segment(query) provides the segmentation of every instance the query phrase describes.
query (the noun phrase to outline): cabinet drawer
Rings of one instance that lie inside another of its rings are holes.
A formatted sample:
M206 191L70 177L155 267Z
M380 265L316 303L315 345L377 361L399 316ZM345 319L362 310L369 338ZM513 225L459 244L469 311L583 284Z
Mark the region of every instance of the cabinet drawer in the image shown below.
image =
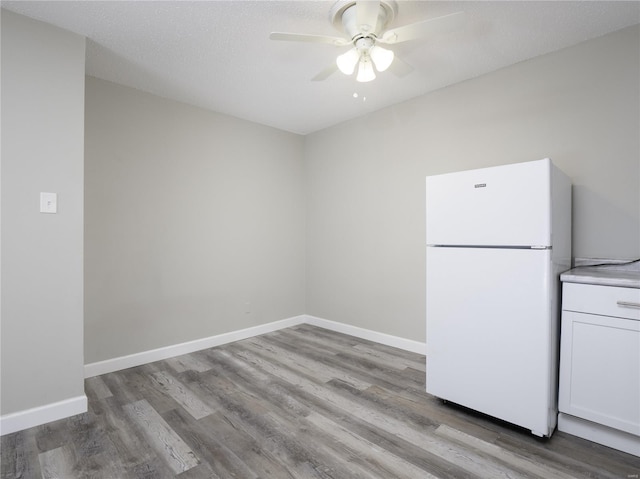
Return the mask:
M562 310L572 311L637 320L640 320L640 289L573 283L564 282L563 287Z

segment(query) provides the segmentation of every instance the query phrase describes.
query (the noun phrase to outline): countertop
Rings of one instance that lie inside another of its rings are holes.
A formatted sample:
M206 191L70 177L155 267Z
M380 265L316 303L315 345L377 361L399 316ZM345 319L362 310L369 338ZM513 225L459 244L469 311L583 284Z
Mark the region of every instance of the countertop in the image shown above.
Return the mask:
M561 274L560 280L564 282L579 283L621 287L636 288L640 289L640 260L633 263L618 265L594 266L577 267Z

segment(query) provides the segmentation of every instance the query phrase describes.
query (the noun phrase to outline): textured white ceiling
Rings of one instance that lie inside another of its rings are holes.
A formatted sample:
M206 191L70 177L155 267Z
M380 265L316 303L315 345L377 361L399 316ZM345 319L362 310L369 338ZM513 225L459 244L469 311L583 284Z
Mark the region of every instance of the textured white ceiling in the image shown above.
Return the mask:
M415 68L412 73L400 80L387 71L370 83L362 84L338 72L323 82L311 82L311 78L334 61L336 55L347 49L325 44L296 43L269 41L270 31L339 35L328 19L333 1L273 1L221 0L215 1L2 1L3 8L58 26L87 37L87 74L162 96L296 133L306 134L461 81L540 55L560 49L640 22L640 2L592 1L398 1L399 12L390 26L394 27L459 11L465 11L465 23L459 30L432 38L393 46L396 54Z

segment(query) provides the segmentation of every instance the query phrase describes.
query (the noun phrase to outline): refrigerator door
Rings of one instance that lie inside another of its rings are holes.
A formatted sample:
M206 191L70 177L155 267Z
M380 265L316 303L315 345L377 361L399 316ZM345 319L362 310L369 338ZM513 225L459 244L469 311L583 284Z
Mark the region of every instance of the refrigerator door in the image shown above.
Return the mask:
M426 389L430 394L524 427L541 436L552 434L557 417L556 394L556 369L552 362L557 334L557 318L550 309L550 250L427 247L427 331Z
M516 246L551 246L551 163L549 159L460 172L426 177L426 236L428 245L483 245Z

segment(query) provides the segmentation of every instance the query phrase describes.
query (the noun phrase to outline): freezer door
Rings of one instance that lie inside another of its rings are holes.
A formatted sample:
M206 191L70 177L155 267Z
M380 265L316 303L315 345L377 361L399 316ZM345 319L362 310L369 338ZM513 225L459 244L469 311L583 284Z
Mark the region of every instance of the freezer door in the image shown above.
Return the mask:
M467 171L426 177L426 227L427 245L497 245L520 246L549 246L551 242L551 161L547 159L536 161Z
M550 296L550 252L546 250L450 248L427 247L427 328L426 391L433 395L524 427L539 435L550 435L555 425L557 414L555 402L557 369L554 361L557 336L557 316L551 313Z

